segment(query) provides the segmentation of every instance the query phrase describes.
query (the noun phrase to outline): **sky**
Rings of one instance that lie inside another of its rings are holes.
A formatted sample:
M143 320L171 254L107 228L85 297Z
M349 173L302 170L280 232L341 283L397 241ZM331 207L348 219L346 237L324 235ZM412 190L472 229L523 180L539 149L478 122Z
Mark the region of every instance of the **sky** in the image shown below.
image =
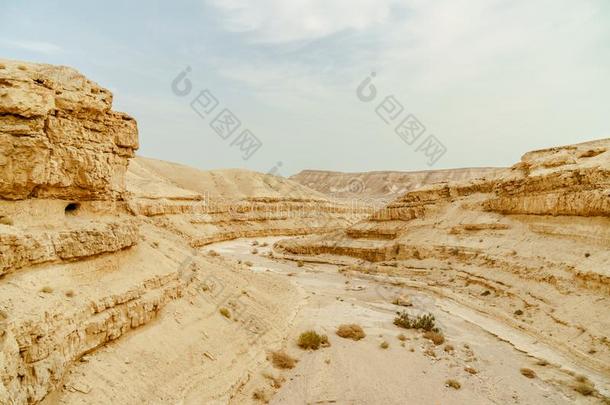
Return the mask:
M610 0L258 0L116 1L3 1L0 10L0 58L69 65L114 93L113 109L131 114L138 122L140 137L139 155L177 162L204 169L241 168L289 176L306 168L352 172L379 170L413 170L512 165L528 150L610 137Z

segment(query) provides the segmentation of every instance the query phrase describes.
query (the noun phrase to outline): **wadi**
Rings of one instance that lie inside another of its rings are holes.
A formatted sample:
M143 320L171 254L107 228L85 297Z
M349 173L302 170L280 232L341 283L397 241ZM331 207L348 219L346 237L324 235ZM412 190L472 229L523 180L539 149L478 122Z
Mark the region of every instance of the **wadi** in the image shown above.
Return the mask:
M511 166L420 171L341 173L314 168L289 177L238 169L204 170L136 155L139 145L137 117L112 110L113 93L69 67L0 59L0 404L424 404L610 404L610 138L526 152Z

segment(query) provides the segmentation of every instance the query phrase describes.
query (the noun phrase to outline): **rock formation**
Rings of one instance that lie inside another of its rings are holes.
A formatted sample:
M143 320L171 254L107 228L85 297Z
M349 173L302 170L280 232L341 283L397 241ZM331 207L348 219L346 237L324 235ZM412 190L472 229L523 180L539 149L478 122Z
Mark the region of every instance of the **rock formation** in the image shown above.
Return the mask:
M447 296L526 331L536 338L562 350L581 364L605 374L610 373L610 327L607 310L610 299L610 139L526 153L515 166L489 177L461 183L443 183L424 187L405 193L365 220L328 235L309 236L277 242L276 247L295 260L313 260L354 265L350 269L370 274L391 274L436 294Z
M74 198L90 200L118 198L124 189L124 176L129 159L138 147L137 126L135 120L126 114L111 111L112 94L71 68L0 60L0 137L0 197L4 199L17 200L28 198Z
M138 146L137 122L126 114L112 111L112 94L71 68L0 60L0 404L38 403L54 392L87 391L68 377L72 365L105 348L109 343L158 318L167 305L190 310L194 316L210 309L210 302L196 298L209 277L226 285L225 292L238 295L250 309L271 308L270 313L258 309L257 316L264 323L273 316L279 331L288 313L271 300L271 292L288 303L292 289L262 280L248 281L248 272L240 266L232 267L196 253L192 248L216 241L248 235L301 234L344 226L366 214L364 209L358 212L288 180L243 171L207 173L163 162L142 159L130 160ZM241 348L251 338L244 327L231 332ZM241 298L247 286L265 292ZM242 349L227 346L227 361ZM172 333L172 327L162 322L158 334ZM321 207L327 213L320 218L314 216ZM200 319L194 318L192 327L203 325ZM112 399L98 392L96 400ZM209 179L212 183L198 184L198 179ZM229 365L219 361L218 367L225 368ZM247 189L248 185L258 185L256 190ZM266 336L277 338L271 331Z

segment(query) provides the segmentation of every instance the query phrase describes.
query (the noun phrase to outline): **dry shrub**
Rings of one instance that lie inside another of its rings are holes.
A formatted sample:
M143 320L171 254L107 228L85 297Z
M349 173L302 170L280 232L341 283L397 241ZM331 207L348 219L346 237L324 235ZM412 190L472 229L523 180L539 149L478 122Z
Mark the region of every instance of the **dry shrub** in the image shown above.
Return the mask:
M397 336L398 340L403 341L403 342L407 340L407 337L403 334L402 333Z
M432 347L428 347L423 353L431 357L436 358L436 353Z
M264 403L268 403L269 401L269 395L266 390L259 388L254 391L252 396L254 400L260 401Z
M268 245L268 243L266 242L264 242L259 245L262 247L267 247Z
M264 372L263 371L262 376L267 379L270 380L270 383L273 388L277 389L281 388L281 387L285 380L283 377L276 377L272 374L268 372Z
M542 367L549 365L549 362L547 360L541 359L536 362L536 365L540 366L544 366Z
M380 344L380 348L383 349L388 349L389 347L389 343L386 341L382 341Z
M472 375L476 375L478 372L477 370L472 367L466 367L463 369L467 372Z
M304 262L300 260L298 262L297 260L297 265L298 267L302 267L304 266Z
M66 297L71 298L75 296L75 294L74 290L67 290L65 293Z
M226 318L231 319L231 315L229 309L225 307L223 307L219 309L219 313Z
M44 286L40 291L44 293L51 294L49 293L53 293L53 291L54 291L52 287L48 286Z
M219 256L219 253L214 250L211 250L207 252L207 255L211 257L214 257Z
M343 324L338 327L336 334L342 338L351 339L357 341L363 339L366 335L361 326L357 324Z
M275 351L271 353L271 361L274 367L281 369L291 369L295 367L296 363L296 359L292 357L283 351Z
M582 375L576 375L575 378L577 382L586 383L590 383L589 379L586 376Z
M449 379L444 383L449 387L458 390L461 388L461 384L457 380L453 379Z
M448 353L450 353L454 351L454 347L452 345L448 344L444 346L444 351Z
M519 316L523 315L524 312L520 309L519 309L515 311L514 314L514 315Z
M298 346L303 349L308 350L317 350L321 347L326 347L330 346L327 335L321 335L313 330L310 330L302 333L301 334L298 339Z
M258 246L259 244L260 243L256 240L252 242L251 245L254 246Z
M590 383L586 383L581 382L577 383L573 386L574 390L584 396L589 396L594 394L595 390L594 386Z
M444 337L441 333L432 331L429 331L424 333L423 337L433 342L437 346L442 344L446 341Z
M524 376L528 378L535 378L536 376L535 372L532 370L528 368L521 368L520 371L520 373Z
M594 384L584 375L575 375L576 383L574 386L573 384L573 389L579 393L584 396L589 396L594 394L595 392Z
M245 265L249 267L250 267L254 264L250 261L245 261L244 264Z
M254 248L251 250L252 255L253 254L258 254L258 249Z

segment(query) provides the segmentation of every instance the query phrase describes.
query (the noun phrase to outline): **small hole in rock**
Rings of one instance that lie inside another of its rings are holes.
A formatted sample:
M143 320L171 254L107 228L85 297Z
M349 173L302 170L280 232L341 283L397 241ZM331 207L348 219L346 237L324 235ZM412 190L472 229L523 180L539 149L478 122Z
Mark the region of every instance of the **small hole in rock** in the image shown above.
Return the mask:
M80 207L80 204L78 203L69 203L65 208L65 214L68 215L72 215L76 214L76 213Z
M13 225L13 223L12 219L6 216L1 216L0 214L0 224L5 225L9 225L7 226Z

